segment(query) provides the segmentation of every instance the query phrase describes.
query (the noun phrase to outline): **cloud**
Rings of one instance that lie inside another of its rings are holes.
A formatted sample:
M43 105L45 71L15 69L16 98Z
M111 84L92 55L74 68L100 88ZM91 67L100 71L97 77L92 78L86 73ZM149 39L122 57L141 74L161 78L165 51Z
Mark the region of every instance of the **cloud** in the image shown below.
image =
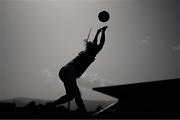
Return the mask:
M41 85L42 93L41 91L42 96L44 96L45 98L45 96L51 99L56 99L60 96L61 96L65 94L65 89L63 83L58 77L58 75L57 75L50 70L51 69L45 68L40 71L41 79Z
M150 38L151 40L150 36L146 36L142 41L141 39L141 43L145 45L148 45L150 42Z
M50 82L54 81L58 79L57 76L52 73L49 69L46 68L42 70L41 73L43 77L46 82Z
M99 87L112 85L116 83L116 82L109 80L106 79L101 77L97 74L90 74L84 73L81 77L80 79L79 77L79 84L80 86L89 87Z
M143 42L141 43L145 44L149 44L149 40L145 39L141 41Z
M177 45L171 48L175 51L180 51L180 44L178 45Z
M116 84L116 82L103 78L97 74L91 74L85 73L76 81L78 82L78 86L81 87L90 88L90 89L94 87L100 87L112 85ZM59 87L59 84L61 88L65 88L63 86L63 84L59 78L48 69L46 68L41 71L42 78L43 76L43 81L47 83L47 84L51 83L49 84L58 84Z

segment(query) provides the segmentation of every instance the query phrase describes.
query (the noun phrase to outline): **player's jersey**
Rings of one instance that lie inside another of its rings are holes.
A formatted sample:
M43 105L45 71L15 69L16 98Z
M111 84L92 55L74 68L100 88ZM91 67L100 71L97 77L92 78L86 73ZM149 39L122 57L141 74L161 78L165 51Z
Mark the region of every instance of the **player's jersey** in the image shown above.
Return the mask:
M77 57L76 57L66 65L71 65L72 66L76 69L78 74L77 73L77 78L79 78L85 71L88 67L95 59L95 57L93 57L90 55L89 54L89 53L85 51L81 51L78 55Z

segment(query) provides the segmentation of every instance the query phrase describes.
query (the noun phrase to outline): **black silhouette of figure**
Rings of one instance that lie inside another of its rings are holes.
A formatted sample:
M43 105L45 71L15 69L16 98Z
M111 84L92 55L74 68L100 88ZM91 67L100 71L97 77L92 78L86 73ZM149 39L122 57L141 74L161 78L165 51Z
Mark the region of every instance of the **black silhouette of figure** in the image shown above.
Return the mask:
M60 69L59 74L59 76L63 83L66 90L66 95L65 95L61 97L52 104L58 105L71 101L74 97L75 99L75 101L78 107L83 113L87 113L87 111L84 104L82 99L81 96L79 88L78 88L76 79L80 77L85 71L88 67L95 59L96 56L103 47L103 46L105 42L105 33L107 26L106 26L97 30L97 32L93 41L94 42L88 41L88 39L85 40L86 46L85 50L80 52L77 57L76 57L71 61ZM102 32L100 40L100 42L101 43L97 44L98 35ZM90 36L90 33L89 34ZM89 36L88 37L89 39Z

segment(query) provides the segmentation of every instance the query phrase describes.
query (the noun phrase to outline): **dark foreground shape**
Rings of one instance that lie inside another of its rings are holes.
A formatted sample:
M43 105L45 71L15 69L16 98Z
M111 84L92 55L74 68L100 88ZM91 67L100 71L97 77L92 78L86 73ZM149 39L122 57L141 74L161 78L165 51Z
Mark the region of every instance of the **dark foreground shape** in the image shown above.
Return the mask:
M0 119L35 119L33 118L38 119L55 119L59 118L58 119L64 118L62 119L75 119L73 118L79 119L84 118L82 119L92 118L89 116L85 115L77 110L71 111L70 111L66 108L63 106L61 106L57 107L52 105L48 103L45 105L41 105L43 104L36 105L34 101L31 102L23 107L16 107L16 104L14 103L10 103L0 102Z
M94 115L94 117L99 118L163 118L180 118L180 99L179 95L180 87L180 80L179 78L177 79L161 80L157 81L147 82L138 83L122 85L94 88L96 91L109 95L113 97L118 98L118 102L113 104L102 110Z

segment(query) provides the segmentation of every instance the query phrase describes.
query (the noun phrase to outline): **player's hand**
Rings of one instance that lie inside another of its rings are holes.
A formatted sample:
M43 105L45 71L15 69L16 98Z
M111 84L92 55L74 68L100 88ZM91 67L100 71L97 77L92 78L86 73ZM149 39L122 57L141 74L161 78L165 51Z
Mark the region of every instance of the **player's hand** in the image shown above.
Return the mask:
M103 31L105 31L108 27L109 26L105 26L100 29Z

